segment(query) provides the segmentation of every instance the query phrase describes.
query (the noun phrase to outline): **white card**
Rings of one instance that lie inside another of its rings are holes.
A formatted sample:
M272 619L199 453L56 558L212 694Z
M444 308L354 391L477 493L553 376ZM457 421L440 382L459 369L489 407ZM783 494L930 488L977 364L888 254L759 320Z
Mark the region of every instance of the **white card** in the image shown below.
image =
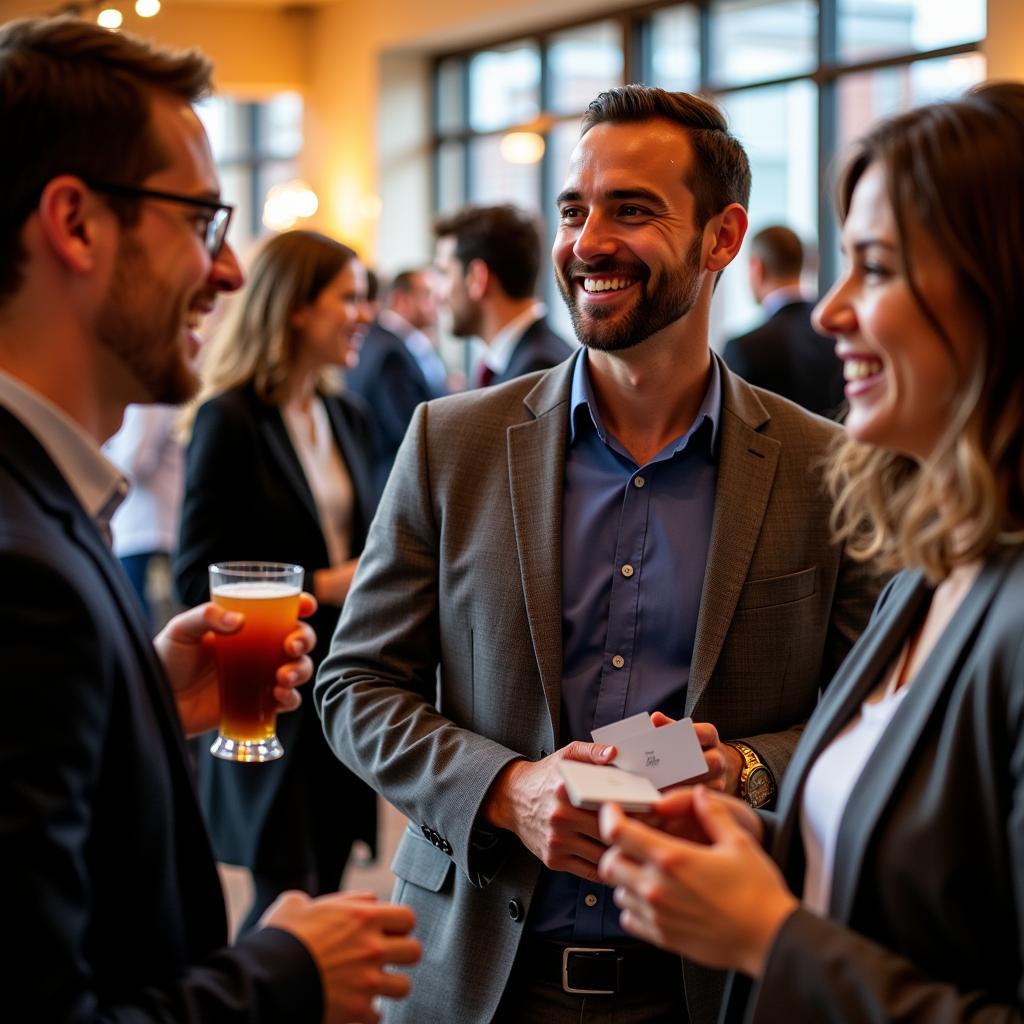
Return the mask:
M614 767L569 760L560 760L557 765L565 781L569 798L573 805L583 809L596 810L605 802L616 802L626 811L641 811L649 809L661 796L657 789L647 778Z
M691 720L687 718L671 724L622 736L615 743L618 752L612 764L626 771L643 775L656 787L660 789L705 774L707 765Z
M655 728L652 723L650 714L645 711L631 716L623 720L594 729L591 734L593 742L618 745L620 739L632 735L653 730Z

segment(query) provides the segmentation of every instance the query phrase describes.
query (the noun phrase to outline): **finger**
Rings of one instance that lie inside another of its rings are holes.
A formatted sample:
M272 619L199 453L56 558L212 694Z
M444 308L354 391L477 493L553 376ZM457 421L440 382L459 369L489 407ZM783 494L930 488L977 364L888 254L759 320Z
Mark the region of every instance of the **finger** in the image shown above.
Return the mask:
M599 834L606 844L611 845L617 841L621 826L625 819L625 814L617 804L609 802L602 805L599 814Z
M597 872L602 882L606 885L617 885L636 891L639 885L643 867L630 857L623 853L621 847L614 846L606 851L597 867Z
M653 814L661 818L670 819L684 816L688 816L692 813L693 791L693 786L685 785L668 791L652 808Z
M718 731L714 725L710 723L694 723L694 730L703 750L718 746L720 742Z
M696 786L694 794L694 806L695 816L713 844L730 841L742 835L750 835L735 820L729 809L727 802L715 796L703 786Z
M381 972L379 979L373 987L378 995L388 998L403 998L411 991L411 981L406 975L388 972Z
M365 902L376 903L378 899L377 895L373 891L367 890L346 890L336 894L337 898L347 901L356 902Z
M389 941L384 951L383 962L388 964L405 965L413 964L419 961L422 951L421 943L413 938L396 938Z
M313 594L303 591L300 596L298 618L307 618L314 614L318 607L318 603Z
M651 722L656 727L660 727L666 725L673 724L676 720L671 718L660 711L656 711L651 714Z
M573 741L559 751L560 755L565 759L590 762L604 765L615 758L617 752L615 746L597 743L591 743L580 741Z
M274 698L277 705L277 710L283 712L293 712L301 706L302 702L301 694L295 689L291 687L285 687L275 686L273 693Z
M392 904L381 904L374 907L369 918L375 926L388 933L395 935L404 935L410 932L415 925L415 914L409 907Z
M588 881L595 882L599 882L600 880L596 863L585 860L575 857L569 857L559 869L575 875Z
M275 678L278 686L283 689L288 689L303 685L311 679L313 674L313 662L307 655L296 660L288 662L278 667L275 674Z
M612 845L630 856L630 858L642 863L651 862L657 863L680 845L689 846L687 841L674 837L670 837L658 830L650 827L635 819L623 816L623 820L614 826L615 838Z
M308 654L316 645L316 635L313 631L313 627L308 625L304 622L300 622L284 639L284 650L294 658L302 654Z
M718 779L725 774L726 768L726 760L725 755L720 745L712 749L705 749L705 759L708 769L705 777L702 781L709 781Z

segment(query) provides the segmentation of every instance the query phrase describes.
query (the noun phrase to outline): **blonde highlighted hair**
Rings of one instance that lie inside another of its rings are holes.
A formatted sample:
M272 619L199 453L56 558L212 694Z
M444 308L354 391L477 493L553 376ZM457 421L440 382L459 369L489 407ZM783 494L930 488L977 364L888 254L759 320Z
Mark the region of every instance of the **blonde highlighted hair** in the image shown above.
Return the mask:
M280 404L286 395L296 357L296 334L292 323L295 312L315 300L320 293L352 260L359 259L353 249L322 234L297 229L271 237L259 251L245 286L220 328L204 348L201 359L202 388L184 414L183 431L188 434L197 407L212 396L242 385L252 385L257 395L270 404ZM336 376L325 370L317 384L323 391L337 390Z
M869 166L881 167L894 213L902 268L914 297L955 364L949 337L915 285L913 254L907 243L910 222L929 233L954 269L959 293L983 326L973 367L961 382L947 429L929 458L920 464L902 455L846 440L837 445L827 477L835 503L831 525L854 558L873 560L884 570L920 567L933 582L944 578L954 566L986 555L999 545L1024 541L1024 349L1020 337L1024 305L1024 84L998 83L979 86L959 100L925 106L882 122L857 143L839 179L838 198L840 220L845 220L856 185Z

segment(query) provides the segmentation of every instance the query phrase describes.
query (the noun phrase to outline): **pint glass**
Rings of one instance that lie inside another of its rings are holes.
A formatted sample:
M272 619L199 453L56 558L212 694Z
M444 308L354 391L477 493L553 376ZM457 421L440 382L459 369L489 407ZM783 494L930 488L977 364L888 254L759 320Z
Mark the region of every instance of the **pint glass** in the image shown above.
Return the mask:
M210 565L209 570L211 601L224 609L244 613L245 621L241 630L231 635L215 635L216 660L220 690L220 720L218 736L209 751L216 757L237 762L264 762L281 757L284 751L276 734L276 702L273 695L276 671L287 659L284 644L285 637L296 627L303 574L302 566L268 562L227 562Z

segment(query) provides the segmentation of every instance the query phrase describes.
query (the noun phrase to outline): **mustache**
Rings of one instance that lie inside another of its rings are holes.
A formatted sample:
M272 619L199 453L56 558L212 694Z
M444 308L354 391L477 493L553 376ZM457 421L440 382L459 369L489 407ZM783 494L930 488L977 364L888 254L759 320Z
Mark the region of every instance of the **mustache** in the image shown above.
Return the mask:
M565 263L561 269L563 277L568 280L574 277L590 274L602 274L634 277L645 282L650 276L649 268L640 261L624 261L620 259L611 258L587 261L574 258Z

